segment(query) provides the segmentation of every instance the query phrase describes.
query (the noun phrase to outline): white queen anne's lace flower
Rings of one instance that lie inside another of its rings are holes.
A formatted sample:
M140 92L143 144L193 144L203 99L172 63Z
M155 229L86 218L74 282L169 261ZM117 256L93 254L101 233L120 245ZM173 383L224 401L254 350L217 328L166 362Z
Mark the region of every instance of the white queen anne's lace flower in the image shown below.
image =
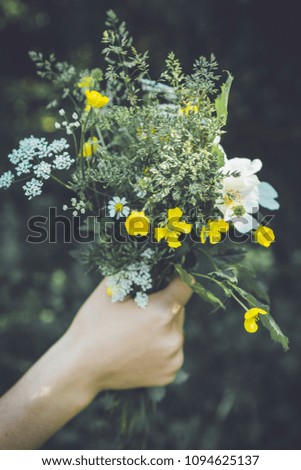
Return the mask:
M74 161L66 150L70 147L65 138L54 140L49 144L45 138L36 138L32 136L31 137L20 140L18 149L14 149L8 157L10 161L15 167L15 171L17 176L25 174L31 174L35 176L23 186L26 195L29 199L41 194L44 180L50 179L52 169L57 170L68 170ZM0 176L0 188L8 188L14 180L14 174L10 171ZM48 158L48 162L44 161Z
M17 165L21 162L31 162L35 158L42 158L47 155L48 144L45 138L36 138L32 136L31 137L23 139L19 142L19 148L12 151L8 156L9 159L13 165Z
M62 139L56 139L51 142L48 146L47 151L47 155L45 156L51 156L49 157L56 155L61 154L64 152L64 155L68 152L65 152L64 151L70 147L70 146L65 138L60 138Z
M25 194L28 198L29 200L36 196L40 195L42 192L42 190L43 182L36 179L37 178L32 178L31 180L26 183L23 187Z
M8 189L10 187L14 180L14 176L11 171L8 171L4 173L0 176L0 188Z
M62 170L68 170L71 166L74 161L74 159L72 159L68 153L69 152L64 152L63 154L59 155L56 156L53 162L53 166L55 169Z
M39 178L45 179L49 179L51 175L51 170L52 168L50 164L44 161L41 161L39 164L34 166L33 168L35 175Z
M152 248L147 248L141 255L141 257L147 259L147 260L151 260L154 256L155 254L154 250L150 249Z
M135 297L135 301L140 308L146 308L148 304L148 295L142 292L137 292L136 296Z
M130 213L130 209L127 205L126 207L127 202L125 198L114 197L109 201L108 206L109 213L110 217L116 217L117 221L121 216L127 217Z
M122 270L115 274L108 277L107 285L113 302L119 301L123 301L127 295L131 294L136 291L135 300L139 306L143 308L146 307L148 297L146 292L152 288L152 279L150 271L150 266L145 262L137 262L129 265L126 270Z

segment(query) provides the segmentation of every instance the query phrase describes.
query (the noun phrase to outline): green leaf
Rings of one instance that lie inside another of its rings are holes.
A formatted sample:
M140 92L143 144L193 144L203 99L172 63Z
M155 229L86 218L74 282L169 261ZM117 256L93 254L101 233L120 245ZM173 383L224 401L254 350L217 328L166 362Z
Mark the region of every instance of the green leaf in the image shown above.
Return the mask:
M180 277L182 281L189 285L193 291L197 294L204 300L220 308L225 309L225 307L221 300L217 297L209 290L204 287L196 281L194 277L184 269L180 264L175 265L176 270Z
M222 267L225 265L230 265L235 264L241 261L245 258L247 252L246 248L238 247L229 247L225 244L227 243L223 243L219 246L215 245L214 249L215 249L212 255L214 260L217 265Z
M221 88L221 92L217 97L215 100L215 105L217 117L222 121L222 125L225 125L227 121L228 111L228 100L231 87L233 81L233 77L228 71L228 77L226 81L222 86Z
M235 284L237 284L238 281L237 276L237 269L234 267L229 267L222 270L221 270L210 273L210 276L212 276L223 281L223 280L227 280Z
M271 338L276 342L280 343L282 346L284 351L288 351L289 347L289 340L283 333L271 315L270 314L268 315L260 315L259 317L264 327L269 330Z
M211 149L213 156L215 156L217 160L218 167L221 168L225 163L225 154L222 149L218 144L213 144Z
M193 276L184 269L181 265L177 264L176 263L175 268L180 277L180 279L192 288L195 283L195 280Z
M287 337L283 333L273 318L270 314L266 315L259 315L260 320L263 325L270 333L271 338L282 346L284 351L286 351L290 348L288 347L289 341ZM251 294L240 288L236 286L233 286L236 291L247 301L250 307L256 307L261 308L265 310L269 310L269 306L259 301Z
M206 301L225 310L225 307L221 300L217 297L209 290L205 288L200 284L196 282L193 286L191 286L196 294L197 294Z
M232 285L235 291L239 293L241 297L243 297L248 303L250 307L256 307L261 308L265 310L269 310L269 305L264 303L263 303L257 299L251 294L238 286Z

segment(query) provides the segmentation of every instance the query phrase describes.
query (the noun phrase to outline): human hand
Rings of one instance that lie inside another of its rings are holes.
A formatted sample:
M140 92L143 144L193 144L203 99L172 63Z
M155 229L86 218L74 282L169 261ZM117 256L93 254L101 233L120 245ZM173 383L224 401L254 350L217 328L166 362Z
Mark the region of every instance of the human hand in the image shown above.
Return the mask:
M98 286L81 308L68 330L28 371L0 400L0 449L31 449L39 447L73 417L86 407L100 391L108 389L122 389L165 385L173 380L183 361L183 334L184 306L191 296L191 289L176 278L167 288L150 296L148 308L141 310L132 299L113 304L106 294L105 280Z
M144 309L139 308L132 298L122 302L112 303L106 292L105 280L97 287L81 308L65 336L76 352L77 358L77 370L82 382L86 383L87 388L91 394L93 399L96 394L105 389L124 389L165 385L173 381L178 370L183 365L183 336L184 306L188 301L193 291L176 277L167 288L157 293L150 295L148 308Z

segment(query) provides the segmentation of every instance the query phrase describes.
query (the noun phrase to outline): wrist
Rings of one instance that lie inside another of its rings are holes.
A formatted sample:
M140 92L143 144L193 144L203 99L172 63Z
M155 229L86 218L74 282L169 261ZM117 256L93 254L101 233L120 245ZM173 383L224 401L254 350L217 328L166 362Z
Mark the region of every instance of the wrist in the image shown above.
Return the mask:
M81 345L81 341L77 338L68 330L53 347L53 359L57 364L58 369L57 374L57 386L63 391L71 406L75 409L77 413L87 407L101 390L96 387L93 373L89 369L84 352Z
M77 364L77 351L69 337L65 335L53 345L1 399L0 408L0 447L4 449L28 449L39 448L44 442L93 401L94 395L92 390L81 377Z

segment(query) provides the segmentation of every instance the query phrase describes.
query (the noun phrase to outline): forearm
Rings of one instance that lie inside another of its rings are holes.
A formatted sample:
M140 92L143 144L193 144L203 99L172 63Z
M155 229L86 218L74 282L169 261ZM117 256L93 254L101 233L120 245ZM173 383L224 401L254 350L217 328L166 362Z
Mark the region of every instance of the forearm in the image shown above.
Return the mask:
M115 305L107 296L105 281L98 286L79 311L67 332L21 379L17 384L0 399L0 449L31 449L38 448L71 419L88 405L100 391L108 389L125 389L166 385L172 381L183 362L183 332L184 310L183 306L191 296L191 289L176 279L163 291L151 295L148 307L143 312L131 298Z
M57 343L44 354L41 358L0 400L0 449L31 449L38 448L54 434L65 424L89 404L94 396L79 368L80 360L76 357L77 349L73 343L73 339L67 334L60 339Z

